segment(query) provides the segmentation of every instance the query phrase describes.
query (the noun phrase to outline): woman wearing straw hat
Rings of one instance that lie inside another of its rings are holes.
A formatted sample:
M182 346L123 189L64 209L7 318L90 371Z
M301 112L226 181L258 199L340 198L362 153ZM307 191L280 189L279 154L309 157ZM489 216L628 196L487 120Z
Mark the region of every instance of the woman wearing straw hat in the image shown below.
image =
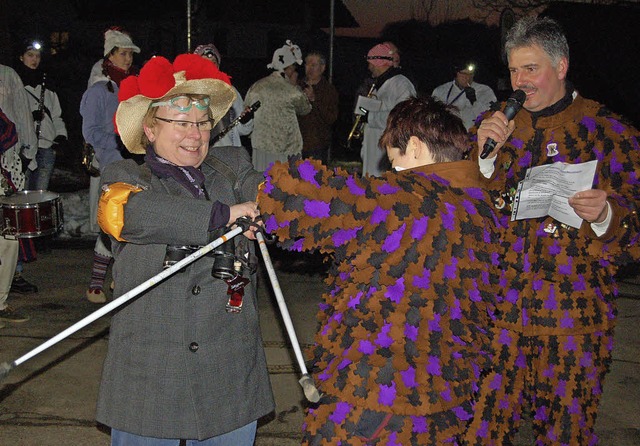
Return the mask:
M112 428L112 445L178 445L186 439L188 445L253 445L257 419L271 412L274 407L258 321L254 273L248 273L240 312L227 312L231 284L212 276L214 258L206 256L194 262L143 294L113 316L97 407L97 420ZM182 54L172 63L162 57L152 58L141 70L139 75L126 78L121 84L115 122L123 143L132 154L144 154L144 165L129 159L112 163L102 173L102 193L98 212L100 225L112 240L114 259L115 296L119 296L162 271L167 247L203 246L217 237L217 232L242 216L257 218L256 192L264 176L253 169L247 153L236 148L217 148L209 153L209 132L227 111L236 96L227 76L197 54ZM234 239L237 253L242 245L251 254L246 238L241 235Z

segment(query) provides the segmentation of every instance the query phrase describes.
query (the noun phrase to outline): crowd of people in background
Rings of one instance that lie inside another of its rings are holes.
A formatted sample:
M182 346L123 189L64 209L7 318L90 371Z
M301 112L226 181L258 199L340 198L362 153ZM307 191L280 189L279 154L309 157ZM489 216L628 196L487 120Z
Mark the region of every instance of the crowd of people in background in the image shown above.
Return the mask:
M623 264L640 261L637 168L640 162L640 133L601 104L581 96L569 79L569 46L560 24L549 18L524 17L515 24L506 37L505 48L512 89L526 94L522 111L509 117L491 88L474 80L478 67L465 57L452 64L452 79L435 88L429 97L421 97L402 68L399 48L392 42L377 43L363 57L369 72L353 99L354 134L361 136L361 168L350 171L332 166L332 135L339 111L339 93L326 77L327 59L321 50L301 48L291 40L273 51L268 74L251 85L244 98L221 69L222 55L214 43L203 43L171 62L161 56L149 59L138 72L133 58L141 51L128 32L116 26L105 31L103 57L93 65L79 108L84 142L94 148L93 166L101 173L90 181L91 215L97 237L85 298L98 305L108 301L107 272L114 259L112 293L119 296L161 270L167 246L201 246L242 217L263 219L249 228L235 247L249 257L255 230L277 233L281 248L326 253L334 261L318 318L319 330L308 357L323 398L306 412L303 444L448 444L509 445L527 409L532 412L536 444L597 444L594 428L599 400L609 367L616 316L614 275ZM232 285L211 276L211 258L162 283L114 315L98 405L98 421L112 428L112 444L177 445L183 439L204 446L223 444L253 445L258 419L274 408L257 318L255 270L242 275L241 311L222 298L216 306L202 296L227 296ZM0 64L1 195L30 189L47 190L57 153L68 137L53 79L41 67L42 49L31 44L23 47L15 70ZM519 183L533 167L561 163L577 164L597 160L594 186L568 198L567 205L583 222L577 229L547 216L517 220L511 217ZM10 292L33 293L39 288L22 278L23 264L36 259L33 241L0 236L0 326L29 320L6 303ZM479 157L489 138L495 144L486 158ZM195 339L186 347L174 341L186 337Z

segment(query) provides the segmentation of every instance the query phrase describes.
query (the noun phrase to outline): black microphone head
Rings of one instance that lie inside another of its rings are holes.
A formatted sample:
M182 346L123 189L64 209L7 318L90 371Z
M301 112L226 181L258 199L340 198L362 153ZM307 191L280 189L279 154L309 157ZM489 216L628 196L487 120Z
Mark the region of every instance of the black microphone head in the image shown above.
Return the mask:
M509 100L511 100L516 101L521 107L524 103L526 99L526 94L523 90L517 89L519 90L516 90L510 95Z

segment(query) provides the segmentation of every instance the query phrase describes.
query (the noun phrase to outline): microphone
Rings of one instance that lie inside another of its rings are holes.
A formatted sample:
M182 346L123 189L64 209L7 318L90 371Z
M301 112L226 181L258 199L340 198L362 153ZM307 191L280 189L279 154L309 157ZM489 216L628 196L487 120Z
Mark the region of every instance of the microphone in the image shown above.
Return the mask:
M526 93L521 90L515 90L508 99L505 107L503 112L506 117L508 121L512 120L520 110L522 106L526 99ZM486 159L489 154L494 150L497 143L492 138L488 138L483 147L482 153L480 155L480 159Z

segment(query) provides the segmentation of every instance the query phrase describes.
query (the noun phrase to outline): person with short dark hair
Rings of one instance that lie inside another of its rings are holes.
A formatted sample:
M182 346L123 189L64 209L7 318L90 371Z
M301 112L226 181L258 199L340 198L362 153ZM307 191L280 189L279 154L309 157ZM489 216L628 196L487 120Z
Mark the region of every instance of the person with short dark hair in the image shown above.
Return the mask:
M309 407L305 418L303 444L375 444L434 445L453 444L463 433L473 411L474 391L489 358L487 332L489 322L488 309L496 299L499 262L499 223L488 194L484 191L477 163L462 159L469 141L463 123L447 106L432 98L411 98L396 105L391 111L379 144L387 153L393 169L379 177L353 175L340 168L329 169L316 160L291 159L286 163L276 163L266 173L267 181L258 198L266 229L276 234L282 247L292 250L316 250L333 255L334 260L318 315L319 328L312 346L310 368L322 397L318 406Z
M475 445L509 444L522 421L524 411L531 413L536 445L593 445L598 443L594 428L604 380L612 360L613 332L616 320L616 272L622 265L640 260L638 205L640 190L637 174L640 163L640 132L599 103L582 97L567 78L569 66L569 46L561 26L551 18L526 17L516 22L507 35L505 46L512 88L527 93L523 108L511 121L500 111L487 112L472 131L474 138L472 157L479 164L498 210L507 223L501 255L505 257L504 299L497 302L494 317L494 365L482 380L471 426L466 441ZM578 229L548 216L510 221L517 188L531 167L561 163L577 164L597 160L593 187L566 198L566 204L582 221ZM486 159L477 157L489 137L497 143ZM504 103L494 109L503 111Z
M326 68L326 58L322 53L315 51L307 54L304 59L305 75L300 84L312 107L309 114L298 116L298 121L303 141L302 156L318 159L327 164L329 160L329 152L332 140L333 125L338 116L338 93L335 87L323 76Z

